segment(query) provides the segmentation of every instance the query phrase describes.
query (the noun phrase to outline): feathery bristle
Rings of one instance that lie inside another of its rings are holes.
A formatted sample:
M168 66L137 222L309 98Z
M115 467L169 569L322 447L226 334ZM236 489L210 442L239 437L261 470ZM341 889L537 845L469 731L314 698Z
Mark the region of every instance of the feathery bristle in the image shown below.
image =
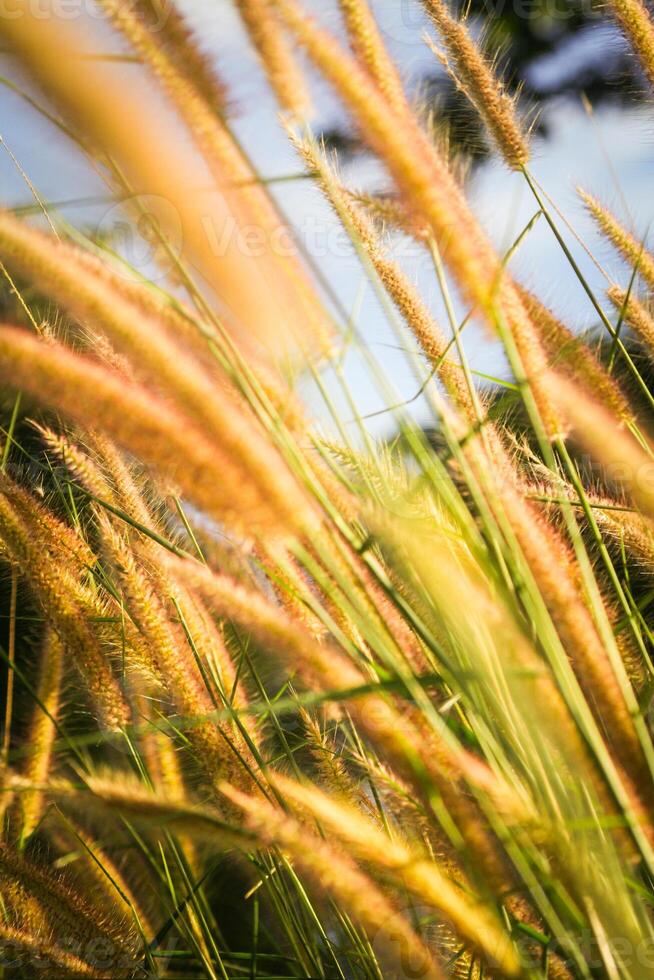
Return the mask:
M431 953L371 879L361 872L347 855L305 829L290 817L260 799L253 799L225 784L221 790L233 804L242 810L246 826L265 845L279 847L290 855L294 863L310 877L319 893L325 891L342 905L366 930L371 937L376 938L391 967L401 967L402 958L407 957L420 969L420 975L427 980L443 980L445 973L433 958ZM392 923L393 938L389 940L388 930ZM398 947L402 952L398 958Z
M130 720L130 713L120 686L104 654L96 634L85 618L79 603L79 566L70 567L70 554L64 556L68 562L62 562L62 555L53 555L51 542L44 540L38 529L38 507L36 520L23 520L5 494L0 493L0 534L9 550L10 556L27 578L42 606L43 611L65 648L69 650L89 692L102 724L113 730L126 726Z
M22 770L25 780L37 786L46 784L51 776L53 764L53 749L56 736L60 708L64 650L63 644L54 630L50 629L46 634L40 661L36 693L38 700L34 707L32 720L28 731L27 744L29 753ZM33 793L25 792L19 798L21 817L20 835L24 839L29 837L35 830L43 814L46 801L42 792L36 789Z
M544 384L547 362L542 346L516 291L506 275L493 249L467 205L460 189L434 145L410 115L388 114L385 101L367 75L341 48L333 38L302 13L295 0L276 0L276 4L288 26L351 111L363 137L389 169L410 210L421 213L431 229L466 298L484 315L493 329L497 328L498 314L503 317L512 334L546 431L553 437L560 434L560 421Z
M609 0L608 6L637 57L650 85L654 86L654 25L647 7L641 0Z
M297 117L307 116L310 106L310 102L303 77L295 61L291 48L283 34L273 6L266 0L235 0L236 5L253 46L258 54L272 89L282 108Z
M637 271L650 288L654 288L654 259L645 248L643 243L638 241L631 233L627 231L614 215L595 198L579 187L578 193L587 209L602 233L616 249L631 268Z
M3 328L0 334L0 363L5 369L11 364L12 381L41 402L59 409L82 426L91 417L127 450L141 456L144 461L173 479L189 497L217 518L244 530L256 532L256 528L277 529L285 533L304 524L307 528L316 523L315 515L274 450L270 450L275 461L273 469L242 472L235 459L222 453L197 426L166 403L154 398L144 387L128 383L90 361L55 345L45 345L20 330ZM256 486L251 478L255 473L266 482L265 488ZM234 414L234 427L242 431L242 421ZM253 447L246 444L242 447L250 452Z
M497 148L509 167L518 171L527 164L530 155L529 148L517 116L515 100L506 93L502 82L496 75L470 34L464 23L455 19L450 12L445 0L423 0L426 11L438 29L452 64L452 71L456 80L472 100Z
M397 838L392 839L377 828L371 821L349 806L307 785L276 775L272 780L284 795L312 815L328 830L353 848L361 860L396 874L407 888L447 917L458 933L481 949L491 962L501 968L503 975L518 976L522 968L508 942L508 937L502 934L499 920L488 913L481 903L476 903L467 896L464 888L456 886L432 861Z
M192 652L176 632L166 613L161 597L157 596L143 569L138 567L131 550L108 525L103 536L109 548L128 607L146 642L146 647L152 659L153 674L161 678L176 709L183 719L192 721L185 735L195 749L200 764L212 782L227 778L238 783L249 782L245 768L224 734L210 717L215 710L215 705L193 658ZM243 752L245 748L243 743L239 747Z
M553 366L569 371L570 375L586 386L608 409L627 421L633 420L633 411L615 379L602 365L599 360L582 340L574 335L563 323L532 294L524 289L520 289L520 295L530 317L539 334Z
M405 112L408 108L403 86L396 66L389 54L367 0L339 0L339 5L346 25L351 46L361 65L366 69L389 103L390 107L397 112Z
M607 296L613 305L639 337L650 356L654 356L654 319L647 307L634 296L630 294L625 290L616 285L612 285L607 291Z

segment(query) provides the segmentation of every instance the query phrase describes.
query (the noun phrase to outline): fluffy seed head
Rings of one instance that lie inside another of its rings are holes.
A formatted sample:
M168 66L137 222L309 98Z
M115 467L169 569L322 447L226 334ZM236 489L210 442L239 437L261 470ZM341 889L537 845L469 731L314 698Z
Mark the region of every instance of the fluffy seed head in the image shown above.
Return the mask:
M399 113L409 111L402 83L397 68L389 54L367 0L338 0L349 36L351 47L359 62L368 72L394 111Z
M472 100L496 146L510 168L518 170L526 165L530 157L529 148L516 113L515 100L506 93L502 82L496 75L463 23L454 18L444 0L422 0L427 12L438 29L452 64L451 71L457 81Z
M282 108L298 117L306 116L310 107L310 103L304 80L288 44L282 32L281 27L273 8L267 0L236 0L236 5L253 46L258 54L271 86Z
M607 291L607 296L615 308L621 313L650 353L654 355L654 319L648 309L634 296L629 294L623 289L616 285L612 285Z
M637 57L650 84L654 87L654 28L649 11L642 0L609 0L608 6Z
M408 889L446 915L459 934L480 948L490 960L500 966L504 975L517 976L521 971L520 964L506 936L502 934L498 920L488 914L482 905L470 899L462 888L457 887L443 874L435 863L396 837L392 839L358 811L313 787L276 775L272 780L284 796L316 818L323 826L353 848L360 860L395 873Z
M579 187L578 193L591 216L602 233L621 255L628 265L637 270L649 287L654 289L654 259L641 243L631 233L627 231L614 215L595 198Z
M345 853L310 832L296 821L260 799L253 799L225 784L221 790L242 812L246 827L266 846L276 846L287 852L294 862L311 880L318 892L325 891L345 908L365 928L369 935L376 938L392 968L398 965L398 948L415 964L419 964L422 976L429 980L443 980L444 972L433 958L430 952L371 879L361 871Z
M56 722L59 716L64 655L65 651L59 636L52 628L46 632L39 668L37 693L38 703L34 705L33 714L28 736L29 753L22 772L26 781L38 786L45 784L50 776L53 763L53 748L57 732ZM19 796L21 815L21 838L27 838L36 828L44 811L45 799L41 791L36 790L32 793L26 792Z
M497 256L466 203L462 193L442 157L415 120L408 114L400 116L388 113L385 101L367 75L340 47L334 39L303 14L295 0L275 0L286 23L349 108L363 136L390 171L410 210L423 215L460 286L463 293L496 330L499 310L511 331L546 431L552 438L560 434L560 420L544 384L547 362L541 343L513 285L506 276Z
M584 385L611 411L629 422L633 417L633 412L624 394L613 376L609 374L586 344L576 336L560 321L532 294L524 289L520 289L520 296L550 358L551 363L563 368Z
M20 330L5 328L0 333L0 371L18 387L45 404L59 409L82 426L92 417L97 426L108 431L119 444L174 480L188 497L217 519L247 532L296 527L300 524L315 525L316 518L310 506L278 457L273 468L263 470L260 464L252 471L244 472L234 457L224 453L191 421L168 404L153 397L145 388L125 381L89 360L78 356L57 345L43 344ZM235 417L233 424L242 431L241 421ZM266 482L266 487L255 485L261 478ZM253 447L243 446L249 453Z

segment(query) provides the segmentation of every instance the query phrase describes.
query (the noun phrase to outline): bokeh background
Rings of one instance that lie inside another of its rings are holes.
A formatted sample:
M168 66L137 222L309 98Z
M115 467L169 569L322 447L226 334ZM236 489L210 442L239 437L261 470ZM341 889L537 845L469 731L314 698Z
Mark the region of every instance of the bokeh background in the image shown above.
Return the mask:
M597 239L574 191L580 184L614 209L639 236L646 239L654 213L651 178L654 161L654 132L646 88L616 29L589 0L474 0L468 11L475 28L499 54L509 85L520 90L522 107L534 126L532 171L581 239L565 233L588 282L601 294L608 276L626 284L630 275ZM303 178L254 55L245 42L238 16L229 0L184 0L180 5L228 85L233 127L300 237L338 299L338 316L352 318L403 399L411 396L417 387L409 366L397 349L397 340L348 243L311 181ZM120 209L110 203L102 180L54 127L46 123L12 87L24 86L8 51L0 54L0 197L3 205L33 210L35 193L66 220L105 240L146 273L151 266L148 245L131 234ZM521 176L512 175L488 152L476 122L424 40L425 31L435 36L417 0L372 0L388 45L399 61L409 90L433 113L438 126L446 130L466 173L467 194L498 249L506 250L537 209ZM576 330L594 326L594 312L545 222L540 219L512 261L515 273L528 285L538 284L540 296ZM386 190L385 175L362 151L337 102L320 81L313 78L316 110L311 121L314 132L340 151L343 175L352 186L375 192ZM384 434L390 429L383 402L355 352L346 358L345 371L373 433ZM414 244L399 238L390 243L440 320L446 322L430 260ZM140 71L86 0L59 0L66 15L88 19L98 37L98 56L114 58L124 73ZM508 375L499 347L474 323L465 329L464 341L473 369L492 378ZM332 31L339 32L337 3L314 0L305 3ZM301 388L316 413L323 411L312 383L305 378ZM423 409L418 399L411 408L420 416ZM579 241L593 251L594 262Z

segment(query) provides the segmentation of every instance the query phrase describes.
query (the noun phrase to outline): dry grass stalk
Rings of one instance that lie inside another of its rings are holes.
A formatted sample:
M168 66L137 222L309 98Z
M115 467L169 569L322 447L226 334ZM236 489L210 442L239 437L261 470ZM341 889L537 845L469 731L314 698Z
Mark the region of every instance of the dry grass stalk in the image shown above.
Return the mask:
M34 426L41 436L50 454L64 465L78 483L92 494L100 499L110 501L112 492L102 471L89 454L62 434L56 432L47 426L41 426L35 422Z
M581 597L581 587L560 571L563 564L570 569L574 564L571 555L563 563L562 555L568 551L562 541L536 517L534 512L513 493L513 503L507 506L507 513L523 549L532 562L531 567L558 626L562 629L565 642L573 643L583 663L589 663L600 687L612 689L611 670L596 630ZM575 345L571 356L575 366L594 391L600 391L607 404L618 409L623 417L632 418L632 413L626 400L613 380L604 370L588 349L573 339L567 330L532 296L522 289L521 297L534 324L539 330L545 348L551 356L560 355L562 342ZM471 422L475 412L459 370L454 367L447 378L447 386ZM385 273L374 258L375 238L370 227L359 220L355 228L383 279ZM503 459L508 478L512 482L510 463L496 438L493 443L495 456ZM312 167L320 172L318 159L309 146L302 149ZM339 188L325 175L322 179L328 194L333 198ZM410 302L409 326L417 324L415 308ZM395 269L388 263L395 286L402 283ZM610 702L622 706L622 698L617 693L609 698ZM402 297L411 297L404 288L396 291L402 305ZM342 206L339 198L339 206L349 218L354 208ZM628 733L632 727L625 716L625 729ZM441 351L444 345L442 340L439 345Z
M110 483L110 499L128 515L142 526L151 530L158 530L158 523L153 514L153 506L158 500L158 493L152 494L149 502L143 490L143 477L140 482L133 466L121 451L106 435L94 430L86 434L86 441Z
M50 459L122 515L65 486L54 502L70 514L69 524L4 476L0 481L0 554L22 572L46 614L46 628L61 654L72 654L89 687L101 725L137 724L125 733L140 781L116 764L113 736L75 756L84 791L57 777L69 757L65 747L53 764L54 727L30 732L38 750L18 774L7 762L4 793L34 828L45 801L76 814L79 838L129 897L148 861L122 877L112 850L99 843L93 828L111 814L119 845L142 849L155 873L156 897L182 913L171 926L190 946L189 970L212 976L218 964L208 847L244 851L259 874L254 889L263 922L319 974L334 948L345 973L402 971L397 949L427 974L482 976L483 960L504 977L540 973L519 958L533 950L514 941L523 926L539 930L548 949L547 975L584 974L586 935L597 938L608 977L630 976L632 966L608 937L622 936L632 950L651 932L646 905L653 842L651 748L642 709L652 679L646 650L632 663L631 633L648 624L633 579L647 580L653 549L654 490L648 477L651 451L628 432L634 416L608 371L539 303L506 275L505 265L473 216L444 153L412 114L366 0L340 0L355 58L304 16L298 0L236 0L273 83L290 103L278 17L300 42L349 108L364 140L387 166L399 193L390 210L375 212L438 247L474 316L480 315L504 340L532 426L522 440L491 421L457 366L442 359L448 347L413 287L389 258L361 204L341 185L312 144L299 148L352 238L381 282L451 397L430 391L448 457L433 454L419 431L380 458L346 449L339 454L284 407L283 383L259 369L265 346L285 357L297 327L321 317L309 284L293 258L215 252L223 221L254 223L267 237L281 229L275 206L233 139L224 118L226 97L174 7L157 37L165 0L100 0L183 122L198 160L136 85L111 84L111 68L86 57L76 25L47 24L30 11L0 29L89 146L94 145L112 180L165 199L179 212L185 255L177 267L206 321L151 287L122 282L117 266L25 228L0 213L0 251L10 266L91 333L92 358L11 328L0 329L0 370L24 394L66 414L78 427L65 436L39 428ZM107 878L72 889L45 867L0 848L6 927L24 944L52 950L56 971L75 976L94 966L56 959L65 937L113 943L130 970L145 960L123 912L142 903L136 886L131 900L116 902ZM598 525L614 551L620 548L620 584L608 589L603 568L593 583L581 541L597 543L593 524L529 500L531 473L543 473L549 496L555 494L558 439L569 417L611 480L625 484L644 513L598 512ZM438 0L424 0L448 46L449 67L516 170L525 167L528 150L511 102L467 32ZM428 902L447 921L423 944L395 902ZM642 265L647 280L653 260L594 202L588 205L623 255ZM325 793L274 774L312 754ZM228 334L237 339L236 355L211 312L210 288L195 288L184 268L191 262L222 303ZM351 493L314 462L306 443L355 473ZM307 736L287 743L286 713L296 677L303 691L296 702ZM329 897L336 914L326 929L304 889L305 879ZM338 708L333 732L299 705L316 700ZM198 189L215 176L209 228L197 228L205 199ZM199 545L209 564L169 558L170 549ZM93 896L104 889L119 917L102 918ZM127 701L110 665L121 647ZM261 693L251 712L241 668ZM275 719L264 739L249 714ZM243 660L233 664L218 618ZM44 703L59 687L42 671ZM111 775L86 776L89 767L112 763ZM624 607L634 601L633 631L624 628ZM6 442L15 470L20 442ZM267 802L265 774L280 808ZM221 805L193 803L197 791ZM318 332L306 329L313 359Z
M347 800L353 804L361 804L365 803L365 797L360 791L356 782L348 772L334 734L330 734L327 729L322 726L317 718L302 708L301 716L304 729L306 733L309 750L314 761L322 785L340 799Z
M362 672L336 650L330 650L311 637L306 630L289 618L285 612L257 591L244 587L228 576L214 573L208 568L197 563L173 560L170 564L174 574L178 575L181 581L204 597L208 604L219 615L232 620L251 633L255 641L273 652L285 663L296 668L302 680L310 686L319 686L329 675L341 688L358 687L366 682Z
M243 467L242 480L259 469L274 474L283 472L282 464L248 412L247 406L206 372L203 365L162 329L159 319L137 312L129 294L125 297L113 281L101 276L86 274L86 264L79 250L29 228L6 213L0 217L0 252L18 269L65 306L70 312L84 323L92 324L94 330L102 330L113 345L128 358L135 374L150 383L152 388L162 390L207 431L208 435L223 446L226 457ZM289 478L283 496L290 492Z
M145 23L149 25L150 29L156 31L158 43L174 62L176 67L202 95L209 106L217 114L224 112L227 106L228 94L226 83L220 76L211 58L202 51L199 45L198 33L191 29L186 20L172 0L135 0L134 6Z
M250 701L242 680L239 676L223 636L200 597L185 589L179 581L173 578L170 587L180 613L184 620L184 628L188 633L187 641L193 648L194 654L198 657L213 692L215 700L229 710L239 712L239 723L224 721L221 727L237 750L245 759L249 759L251 754L247 741L258 747L261 742L261 733L255 721L248 712Z
M134 952L118 921L105 911L100 911L88 904L83 896L74 890L71 883L45 866L19 856L3 845L0 849L0 874L37 904L51 927L54 939L65 942L73 938L82 948L93 949L92 944L104 940L116 956L129 957L128 964Z
M505 976L518 976L521 972L521 967L496 916L480 903L468 897L465 890L451 881L428 856L396 837L391 838L357 810L313 787L276 775L273 780L284 796L300 808L315 817L322 826L354 850L358 858L376 868L387 870L399 879L405 887L444 915L459 934L474 945L495 966L499 967Z
M654 528L650 521L631 508L624 502L589 492L587 496L592 507L595 519L602 532L612 540L617 548L624 548L640 574L648 576L654 571Z
M527 164L530 155L529 148L517 115L515 100L506 93L504 86L472 37L465 24L453 17L445 0L423 0L424 7L440 33L452 66L450 71L472 101L485 124L489 134L509 167L518 171Z
M415 289L397 263L387 258L374 226L362 209L354 202L316 146L308 141L294 138L294 143L305 162L309 171L316 174L322 191L337 215L349 228L355 240L363 250L393 302L431 365L435 367L446 389L467 414L470 422L474 421L474 410L466 388L461 368L446 357L447 340Z
M175 39L171 45L162 45L159 41L159 23L155 34L151 20L144 11L146 3L127 4L121 0L101 0L100 5L116 29L124 35L131 45L142 57L159 81L187 125L190 133L207 159L215 175L222 183L226 177L231 178L233 174L220 168L236 153L221 116L225 100L225 91L213 90L211 102L206 99L206 84L196 85L197 72L194 67L185 64L187 44L183 52L179 51L180 32L175 30ZM173 13L178 25L182 24L180 16L171 5ZM167 10L162 18L163 24L169 23ZM216 105L215 98L218 94L221 100Z
M285 297L285 312L295 308L302 327L308 322L313 328L312 339L323 355L332 347L331 331L326 314L300 261L289 230L285 227L275 206L233 136L216 100L216 92L208 99L207 84L198 78L197 66L185 64L187 43L179 53L179 42L161 45L158 21L154 32L142 10L148 4L141 2L136 8L122 0L101 0L115 26L138 52L157 79L166 95L187 127L189 133L219 186L227 184L238 225L256 236L265 247L255 247L261 265L267 267L266 277ZM249 31L252 27L260 44L258 49L278 83L278 96L282 104L301 117L307 104L304 94L304 86L267 0L244 0L238 6ZM222 235L221 226L210 229L218 242ZM180 19L173 6L171 13L174 21ZM161 17L168 23L168 7Z
M654 86L654 28L648 8L641 0L609 0L608 6L637 57L650 85Z
M291 48L283 34L279 21L269 0L235 0L236 5L253 46L258 54L272 89L281 107L293 115L299 117L306 116L311 106L303 77L295 61Z
M276 276L267 258L274 243L266 240L264 251L243 249L240 237L242 210L228 177L212 174L215 192L209 194L202 190L208 183L206 169L179 139L172 121L159 111L140 85L127 84L109 64L83 57L90 45L82 24L50 20L45 22L27 12L18 19L4 19L1 26L4 36L50 97L56 101L73 124L97 148L104 160L108 157L120 165L124 179L147 198L150 222L158 224L168 242L178 241L180 228L184 260L198 268L222 303L230 324L244 343L256 337L259 351L276 360L292 350L305 334L306 302L301 298L291 302L285 278ZM134 141L133 133L140 132L141 139ZM276 223L277 234L283 231Z
M363 210L371 219L394 230L398 230L422 243L429 238L429 226L419 214L407 212L395 194L371 194L364 191L347 189L347 193L353 203Z
M640 798L640 785L644 759L632 719L610 659L589 608L580 575L568 542L525 496L516 470L500 435L492 426L486 432L490 442L493 465L488 467L489 458L477 441L468 441L465 452L466 458L481 487L486 489L487 500L500 523L508 523L550 614L561 640L571 659L583 688L591 694L592 704L602 719L613 718L612 737L619 760L627 771L624 775L630 788L635 809L643 815L647 807ZM547 705L557 719L557 726L567 734L567 743L580 760L588 760L584 746L580 744L574 726L557 690L548 677L539 696L539 702ZM525 657L523 664L535 663L524 644L511 645ZM451 415L450 420L455 432L462 422ZM471 605L485 606L480 594ZM420 556L416 553L413 558L419 568ZM492 607L487 607L488 616L492 618ZM605 792L597 785L601 798Z
M483 873L499 888L508 887L507 869L474 803L466 797L465 780L493 795L506 804L506 791L494 778L487 766L463 750L454 751L433 731L428 738L412 724L409 710L400 704L396 707L375 693L364 693L353 697L350 691L368 687L369 680L362 671L335 649L317 643L260 594L245 589L227 577L214 574L199 564L175 562L180 577L198 590L218 613L233 620L251 633L255 641L297 672L303 683L314 689L335 691L334 698L338 698L339 691L347 693L349 713L379 753L423 796L427 790L423 779L433 780L462 837L475 854Z
M402 957L410 957L410 962L419 966L421 976L428 980L443 980L445 974L430 952L391 903L369 877L359 870L348 855L311 833L287 815L261 800L251 798L229 786L223 785L222 790L229 800L242 811L246 827L265 846L279 847L289 855L295 865L303 871L312 882L318 893L326 892L362 926L380 949L390 968L401 968Z
M143 588L153 591L161 619L160 628L166 632L174 631L174 642L181 646L180 660L188 659L191 652L198 660L207 685L207 693L239 711L247 712L248 697L222 636L199 596L191 594L170 572L162 558L160 546L143 535L139 544L125 536L126 529L105 513L98 518L100 529L104 529L103 542L125 573L120 555L131 554L140 556L141 586L136 581L137 592L143 599ZM158 523L153 514L152 508L129 465L118 449L106 437L93 433L90 440L112 483L116 497L114 502L145 529L158 531ZM231 740L236 742L240 751L248 754L243 738L234 725L228 725ZM251 741L256 745L260 739L257 729L247 718L242 722ZM183 631L166 616L165 609L174 598L175 617ZM139 663L148 658L142 647L138 655ZM103 499L112 499L105 490ZM154 670L150 676L158 677ZM149 657L150 668L154 661Z
M238 784L251 785L246 771L228 737L210 717L217 710L188 646L170 621L162 602L163 597L157 596L144 570L136 562L132 550L107 523L103 537L109 548L130 614L138 625L146 643L146 649L152 659L152 673L161 680L178 714L192 723L185 731L186 737L194 749L199 763L213 784L222 779L228 778ZM242 742L238 747L242 752L247 750Z
M579 570L567 541L524 495L523 491L515 482L515 474L509 471L498 485L502 510L506 515L548 610L582 688L588 697L591 707L603 726L611 719L611 733L608 741L634 808L646 833L650 833L649 822L646 817L648 788L647 767L631 713L610 657L588 604ZM593 766L557 690L547 678L537 700L551 711L558 730L565 733L565 743L587 771L592 772ZM592 777L599 797L610 810L612 805L601 785Z
M94 812L101 815L106 813L106 809L149 826L160 834L168 829L196 840L217 843L230 843L241 838L241 831L224 823L221 814L216 810L187 801L185 790L183 798L176 798L173 786L169 786L165 793L152 791L136 778L122 774L119 781L101 772L85 778L85 789L81 790L66 781L54 781L47 785L47 794L70 809L79 807L80 813L85 813L88 806L95 806ZM14 778L11 785L17 790L25 788L22 780Z
M582 688L586 691L597 714L604 724L611 718L610 739L618 758L631 777L637 801L641 785L645 791L648 783L642 781L646 766L630 710L626 702L609 656L584 597L583 587L569 546L538 514L534 507L512 505L517 495L506 493L504 504L512 513L512 523L529 566L547 605L562 642L570 658Z
M42 932L19 929L3 923L0 927L0 948L4 960L19 967L24 964L27 968L38 969L40 975L44 975L40 970L47 969L51 978L96 978L102 980L106 968L95 967L56 944L52 939Z
M117 562L122 574L126 571L121 562L121 554L134 556L134 569L138 569L142 582L134 582L137 593L143 599L143 589L153 593L156 606L155 617L161 615L160 628L166 633L174 632L174 642L180 646L180 661L190 661L190 653L197 661L197 669L203 671L206 693L241 712L247 712L248 697L223 638L199 596L191 594L171 573L162 557L160 546L143 534L128 536L129 528L106 512L98 513L98 523L104 545ZM125 513L143 528L154 532L163 531L153 513L154 506L162 503L155 497L149 501L133 470L116 446L104 436L92 432L88 438L112 483L112 489L106 488L102 498L124 509ZM152 667L157 657L147 653L149 644L133 652L136 661L155 680L159 675ZM226 725L230 730L230 738L247 757L248 752L241 734L234 725ZM242 722L251 741L257 745L260 736L256 727L247 718ZM175 615L169 608L174 601Z
M29 754L22 768L22 773L26 781L38 786L46 784L51 776L53 765L53 750L56 737L62 692L63 659L65 650L57 633L51 628L46 634L41 655L36 693L39 702L35 704L26 742ZM43 815L47 800L41 791L36 790L32 793L26 792L19 797L21 826L20 835L22 839L29 837L36 829Z
M72 569L61 562L61 554L54 556L50 542L38 533L38 519L26 522L11 504L6 495L0 494L0 532L11 557L25 575L41 604L43 611L65 648L70 652L87 688L102 725L112 729L118 729L130 723L130 713L121 689L106 658L96 635L86 620L79 602L79 566Z
M43 344L22 331L5 328L0 335L0 361L10 362L14 383L43 403L57 408L83 426L90 417L127 450L172 479L188 497L219 520L256 534L256 527L287 532L299 522L307 527L315 523L315 515L280 460L274 471L256 469L245 474L233 458L222 454L198 427L168 404L155 398L142 386L127 383L90 360L76 355L57 345ZM255 487L249 474L264 477L267 487ZM272 482L279 477L281 482L276 489Z
M607 291L607 295L614 307L623 315L625 320L637 335L650 355L654 357L654 319L647 307L634 296L629 294L617 285L612 285Z
M391 109L400 113L407 111L407 103L402 82L396 66L389 54L372 11L367 0L339 0L339 4L347 29L351 47L360 64L366 69L388 102Z
M629 568L629 574L646 575L646 556L650 550L649 538L651 534L649 522L619 498L611 498L586 489L585 494L593 513L593 520L616 568ZM624 612L624 607L616 601L605 585L602 590L605 609L615 635L616 644L634 689L640 691L646 679L647 670L643 655L631 632L622 628ZM574 505L579 503L578 493L570 484L556 485L546 480L545 482L525 485L525 496L530 499L540 499L543 514L555 525L559 519L559 508L563 502L568 501ZM592 554L597 545L594 528L580 514L576 519L588 542Z
M541 339L553 366L564 370L580 382L612 411L627 421L633 420L633 411L614 377L608 373L587 345L579 338L533 295L524 289L520 289L521 296L527 310L535 326L539 331Z
M552 375L550 383L555 396L564 409L571 422L576 438L606 470L607 479L623 487L648 517L654 517L654 466L651 451L646 451L615 417L568 381L558 376Z
M644 759L632 719L606 650L601 641L578 581L573 559L564 542L533 508L527 507L522 495L507 482L503 486L503 505L511 515L512 527L582 686L589 694L589 701L603 724L612 719L611 744L625 789L644 831L650 833L647 811L648 801ZM431 556L438 552L439 560L426 567L424 541L417 547L417 539L407 532L403 535L391 527L389 534L406 549L410 578L426 581L443 617L449 618L449 605L438 602L438 595L449 595L451 588L475 614L465 626L453 624L455 630L479 627L482 639L473 632L475 643L481 643L491 623L491 643L500 643L504 655L510 649L517 676L523 672L527 689L519 697L528 698L540 720L539 725L552 741L554 751L577 773L583 772L608 813L614 810L613 802L595 768L595 763L552 676L543 669L538 655L503 607L501 597L494 593L464 550L431 538ZM495 808L509 820L529 824L533 819L529 804L518 802L510 792L504 796L490 782L486 791L493 797ZM621 836L621 844L630 850L630 842Z
M388 113L385 101L367 75L329 35L303 14L295 0L274 0L286 23L349 108L364 138L389 169L410 211L420 213L430 226L439 246L465 297L496 330L500 315L511 331L546 431L553 436L560 434L560 421L544 384L547 362L541 343L516 290L507 277L492 247L469 209L461 191L434 145L409 113L399 116Z
M116 915L123 923L122 928L137 941L137 930L142 930L146 936L154 936L155 930L142 902L122 869L106 850L102 848L94 836L68 816L59 814L49 831L60 851L76 855L74 866L77 875L88 880L97 901L115 910Z
M630 232L626 230L616 217L595 198L579 187L578 193L588 211L602 233L620 254L627 264L638 272L650 289L654 289L654 258L645 248L643 242L639 242Z

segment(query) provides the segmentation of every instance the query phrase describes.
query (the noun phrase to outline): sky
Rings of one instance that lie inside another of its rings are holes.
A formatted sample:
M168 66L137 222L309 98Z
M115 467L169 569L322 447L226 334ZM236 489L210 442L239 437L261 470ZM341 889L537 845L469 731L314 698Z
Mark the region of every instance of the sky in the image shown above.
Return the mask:
M567 239L589 283L601 294L609 277L626 284L629 275L595 234L574 190L580 184L611 207L640 235L645 236L654 213L650 182L654 160L654 131L650 106L626 109L608 106L589 116L580 102L562 101L547 112L548 138L534 140L531 171L602 267L596 265L568 230ZM106 193L102 183L59 134L5 86L0 86L0 202L12 206L33 202L35 192L47 202L83 201L60 209L67 219L93 230L111 232L122 218L117 208L93 202ZM401 398L410 398L417 386L409 364L397 351L398 341L345 238L310 180L284 180L272 186L281 206L350 317ZM181 5L197 28L201 43L229 84L235 131L265 178L291 177L301 170L287 140L258 64L246 44L230 0L187 0ZM545 221L541 218L512 260L512 270L576 330L594 325L593 311ZM501 161L492 158L475 170L466 189L470 203L496 246L504 251L538 209L522 177L508 173ZM385 36L410 87L434 66L434 57L422 40L426 22L414 0L376 0L374 6ZM397 240L393 245L406 272L420 288L440 323L446 324L430 259L413 244ZM466 350L474 370L493 376L506 376L507 370L499 347L482 328L473 324L464 332ZM569 69L570 63L594 56L603 24L565 48L559 58L544 58L535 68L542 80ZM356 356L347 358L345 372L363 416L380 411L384 404ZM359 158L343 166L343 177L353 186L374 191L387 187L385 175L375 162ZM342 118L338 103L318 78L311 83L316 111L311 123L317 131L330 128ZM336 2L307 3L328 27L338 30ZM0 53L0 76L19 79L10 58ZM388 431L389 419L375 414L368 424L375 435ZM313 410L320 415L322 408L312 385L302 388ZM107 34L102 40L102 51L120 51L120 44ZM82 17L90 1L79 0ZM419 416L424 409L418 401L413 408ZM125 65L123 71L138 71L138 67Z

